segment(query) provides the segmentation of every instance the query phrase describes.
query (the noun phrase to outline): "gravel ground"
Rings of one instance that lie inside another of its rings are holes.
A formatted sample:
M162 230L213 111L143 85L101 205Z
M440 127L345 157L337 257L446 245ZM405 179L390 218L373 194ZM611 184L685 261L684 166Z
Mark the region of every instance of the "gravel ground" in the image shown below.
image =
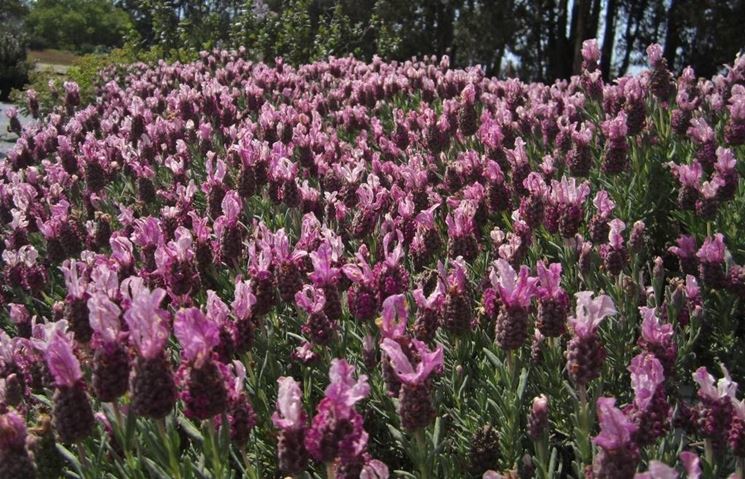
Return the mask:
M0 158L4 158L12 148L17 138L15 134L8 132L7 128L9 123L5 112L12 106L12 104L0 102ZM25 116L19 112L19 117L22 125L26 125L30 120L30 118Z

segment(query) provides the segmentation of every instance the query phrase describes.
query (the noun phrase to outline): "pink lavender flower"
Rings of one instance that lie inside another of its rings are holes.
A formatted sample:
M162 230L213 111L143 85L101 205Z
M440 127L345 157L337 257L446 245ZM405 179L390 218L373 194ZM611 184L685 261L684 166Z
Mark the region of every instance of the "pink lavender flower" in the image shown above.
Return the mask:
M707 171L711 169L715 162L716 140L714 129L708 124L704 118L693 118L690 122L690 126L686 132L696 145L696 160L693 164L706 167ZM679 178L682 184L684 179Z
M741 145L745 143L745 94L739 89L739 94L735 94L730 98L728 108L730 114L728 123L725 128L725 140L729 145L736 146Z
M226 192L221 203L223 215L217 218L214 223L214 227L215 235L220 239L221 255L223 261L227 264L232 264L239 261L243 255L243 229L238 223L241 210L241 201L237 192L231 190Z
M436 286L428 296L425 296L424 290L420 288L415 289L412 294L417 307L416 317L413 327L414 334L416 338L422 341L429 342L433 340L438 327L442 313L443 306L446 300L445 286L442 281L437 281Z
M71 342L63 333L57 332L51 339L46 349L45 357L47 366L55 381L55 387L53 417L55 429L61 441L67 444L74 443L82 440L92 432L95 421L91 405L82 380L82 373L78 359L74 355Z
M313 272L308 275L316 286L322 289L326 301L324 309L324 312L329 319L335 321L340 319L342 312L340 295L337 286L341 274L341 270L334 266L334 253L331 245L328 241L321 244L315 252L310 253L310 257L313 265Z
M520 208L520 215L531 228L537 228L543 221L545 208L548 197L548 189L542 176L535 172L530 172L522 183L528 195L521 197Z
M59 388L67 388L76 386L82 379L82 373L79 362L73 352L69 339L63 334L58 332L57 334L53 335L46 348L45 358L47 365L55 381L55 386Z
M231 303L231 309L236 320L234 325L233 338L233 345L236 352L241 353L248 351L253 344L254 337L257 324L257 319L254 315L254 309L257 299L252 290L251 282L242 280L238 277L235 284L234 299Z
M36 469L33 461L26 447L27 435L26 425L22 416L14 410L9 410L0 415L0 476L11 478L15 477L22 478L32 478L36 477Z
M560 263L552 263L547 268L542 260L536 263L538 282L538 286L537 290L539 299L536 326L541 333L547 337L557 337L563 334L565 330L569 306L569 296L560 285L562 268Z
M191 231L180 225L174 232L174 240L157 247L155 253L155 261L159 275L165 279L171 293L177 296L185 296L199 287L199 276L194 263L193 239Z
M567 178L565 175L560 181L552 180L551 184L550 201L554 213L558 213L558 229L564 238L572 238L576 234L583 219L584 214L583 205L590 191L589 185L586 181L578 185L575 178Z
M290 252L290 243L284 229L280 229L273 235L274 247L275 277L281 300L287 303L293 302L295 294L302 288L303 278L301 272L303 259L307 256L307 252L296 248Z
M406 353L402 349L400 343L387 337L381 344L381 349L385 352L398 379L403 383L399 395L399 412L402 426L411 432L424 428L433 420L436 413L432 400L428 379L434 373L439 372L443 364L443 350L440 345L434 352L428 348L425 343L414 339L412 344L419 357L419 363L414 367Z
M446 224L448 228L449 241L448 242L448 252L450 257L454 258L461 256L468 261L473 260L477 255L479 250L475 232L474 215L476 211L475 205L469 201L463 201L452 213L446 216Z
M667 64L666 60L663 56L663 51L659 44L652 44L647 49L648 58L652 71L649 79L650 85L650 90L660 101L667 102L675 93L675 86L672 80L672 75L667 69Z
M403 235L398 229L394 232L390 232L385 235L383 241L383 248L384 256L383 261L375 265L374 271L377 290L381 302L391 295L403 293L408 289L409 279L408 273L401 263L404 257L403 243ZM392 249L391 246L394 240L394 236L397 240L396 244Z
M150 359L154 358L161 354L170 333L170 329L168 325L168 316L166 311L160 309L160 305L166 295L165 289L157 288L151 291L144 288L138 291L133 298L129 308L124 314L124 318L129 328L129 338L143 358Z
M201 420L208 419L225 411L227 404L227 391L220 363L212 360L213 349L220 343L220 336L219 327L215 321L206 317L198 308L187 308L177 312L174 321L174 333L181 346L182 365L179 372L180 379L183 384L181 396L184 402L186 415Z
M549 404L548 398L543 393L533 399L530 412L528 418L528 433L531 439L535 441L540 440L543 436L548 426Z
M734 412L733 401L735 401L738 384L732 380L727 370L722 365L723 377L717 380L711 375L705 367L698 368L693 374L693 378L699 387L697 394L701 402L696 412L697 419L696 426L699 434L712 442L713 447L717 450L722 450L727 441Z
M279 387L276 409L272 416L272 421L275 427L279 429L278 440L278 453L279 467L284 473L293 474L300 472L305 468L308 460L308 453L305 447L305 433L307 425L307 417L303 407L302 392L298 383L292 377L281 377L277 380Z
M634 440L641 446L649 444L665 434L670 417L670 407L667 401L664 386L665 377L663 367L659 360L653 354L643 353L633 357L629 369L631 376L631 384L634 391L634 402L625 412L634 420L638 427Z
M377 312L379 302L379 298L376 285L376 277L367 261L365 253L367 252L366 246L363 245L355 256L357 259L357 264L347 263L342 266L342 271L353 284L347 291L347 300L350 312L354 318L360 321L367 321L372 319Z
M731 149L719 147L716 151L716 163L714 164L715 174L715 178L719 178L718 199L721 202L732 200L736 193L739 183L739 174L736 168L736 159L734 154Z
M84 274L86 268L84 263L73 260L66 260L60 267L63 273L68 292L65 301L65 318L68 322L71 331L75 335L75 339L81 342L88 342L92 336L92 331L89 321L87 305L87 283Z
M639 461L639 451L633 439L638 427L627 418L625 414L615 406L615 398L602 397L597 400L597 413L600 426L600 433L593 438L593 443L600 449L594 458L592 470L594 478L623 478L632 477Z
M582 69L590 73L594 72L598 68L601 55L596 39L590 39L583 42L581 52L583 60Z
M306 320L302 327L302 332L316 344L325 345L329 344L336 331L336 322L327 316L325 312L326 300L324 290L311 285L305 285L302 290L297 292L295 298L297 305L304 310L307 314Z
M408 317L408 313L406 297L402 294L391 296L384 301L382 307L382 312L380 326L381 335L385 338L398 339L404 335L407 329Z
M653 460L649 462L649 467L647 472L634 474L634 479L678 479L678 474L675 469L659 461Z
M729 447L734 455L739 458L745 457L745 400L737 400L733 398L731 399L733 412L727 439Z
M328 463L338 458L343 462L352 462L365 452L368 436L364 430L362 417L354 408L355 404L368 396L370 388L367 382L367 376L363 375L356 380L354 378L355 368L342 359L334 359L329 370L330 383L325 392L324 397L318 405L314 416L305 436L305 446L311 456L319 462Z
M663 366L666 375L671 375L674 371L675 362L677 358L677 348L674 338L674 329L671 323L663 324L657 316L654 308L640 307L639 310L643 319L641 329L641 335L637 343L641 349L654 355L660 362Z
M566 162L569 168L571 175L577 177L587 177L593 165L593 158L590 146L594 134L594 130L591 124L582 123L581 125L576 125L571 132L572 145L566 156Z
M497 259L490 273L490 280L493 287L498 293L502 307L499 312L496 323L496 340L498 345L507 350L517 349L524 344L528 336L528 318L531 302L536 293L537 278L530 277L528 267L524 265L520 267L519 273L515 272L511 265L503 259Z
M92 385L94 393L99 400L105 402L111 402L127 392L130 367L128 353L120 343L122 338L121 329L121 309L104 294L99 292L87 300L91 327L93 331L93 338L92 343L96 349L93 360L93 372Z
M573 336L567 346L567 369L570 376L578 386L585 386L592 380L598 377L606 355L606 351L597 333L597 328L606 317L616 314L616 310L611 298L605 294L593 298L594 292L584 291L575 294L577 301L577 307L574 316L569 318L569 322L573 330Z
M698 273L698 267L697 246L695 237L691 235L681 235L676 241L676 246L668 248L670 252L677 256L679 261L681 272L689 275Z
M135 413L156 419L164 417L173 407L176 401L176 387L169 362L163 353L164 346L170 334L167 313L159 307L166 294L160 287L150 291L143 286L134 293L129 309L123 314L129 328L130 340L139 353L130 387L132 394L132 408Z
M693 452L689 451L682 451L679 456L687 475L687 479L699 479L702 473L700 464L700 460L697 454Z
M724 264L726 249L724 242L724 238L721 233L717 233L712 237L707 237L695 256L700 260L699 269L700 276L706 286L717 289L725 287L726 279L724 269Z
M628 134L627 117L626 113L622 111L615 118L611 118L603 122L601 126L606 142L603 157L602 169L604 173L611 175L620 173L626 169L628 165L628 149L627 138Z
M627 260L627 253L622 233L626 227L625 223L619 219L615 219L609 222L610 230L608 236L608 243L601 245L600 253L607 271L612 275L618 275L623 269Z
M466 264L462 257L453 260L453 270L448 274L441 263L437 263L441 279L445 284L445 297L441 321L444 329L454 334L462 334L471 329L474 319L466 270Z

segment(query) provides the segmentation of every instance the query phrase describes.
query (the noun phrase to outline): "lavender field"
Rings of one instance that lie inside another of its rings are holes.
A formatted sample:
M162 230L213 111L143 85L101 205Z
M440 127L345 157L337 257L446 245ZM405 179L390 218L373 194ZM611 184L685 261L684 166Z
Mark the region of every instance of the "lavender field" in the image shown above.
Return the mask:
M334 58L298 67L249 61L244 50L203 52L195 63L140 63L103 69L94 103L85 104L75 83L60 84L53 109L27 90L24 126L11 110L8 129L20 138L0 164L0 478L419 478L742 478L745 473L745 394L737 389L745 379L745 187L745 57L738 57L713 78L698 78L691 68L671 75L658 44L647 48L648 69L604 84L595 40L583 44L582 74L550 85L487 77L480 68L452 69L447 57L395 62Z

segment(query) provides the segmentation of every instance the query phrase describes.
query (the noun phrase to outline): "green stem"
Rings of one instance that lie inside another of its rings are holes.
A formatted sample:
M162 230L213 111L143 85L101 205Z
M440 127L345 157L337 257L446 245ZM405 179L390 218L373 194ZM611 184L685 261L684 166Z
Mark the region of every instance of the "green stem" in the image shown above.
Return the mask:
M736 472L735 476L737 479L741 479L745 478L745 457L737 457L736 464Z
M581 455L582 466L592 463L592 451L590 441L590 430L589 411L586 385L578 385L577 392L579 400L578 429L578 434L574 437L579 443Z
M417 447L417 457L418 467L420 474L420 479L429 479L430 475L429 476L427 457L428 456L426 442L425 438L424 429L418 429L414 434Z
M535 441L535 453L538 464L538 467L541 472L541 477L548 477L548 439L545 433Z
M335 474L334 465L332 462L328 462L327 464L326 462L326 478L329 479L335 479L336 475Z
M77 445L77 450L82 471L86 472L91 471L92 468L88 460L87 455L82 443L78 441Z
M210 418L207 422L208 433L210 437L211 447L211 454L213 462L213 468L217 471L222 472L222 462L219 455L219 444L218 446L219 439L215 423L215 418Z
M161 439L167 451L171 472L176 479L180 479L181 477L180 465L172 446L171 439L166 429L164 417L155 421L158 430L161 436Z
M708 464L712 466L716 465L715 464L714 459L714 451L713 444L711 439L704 439L704 446L705 458Z

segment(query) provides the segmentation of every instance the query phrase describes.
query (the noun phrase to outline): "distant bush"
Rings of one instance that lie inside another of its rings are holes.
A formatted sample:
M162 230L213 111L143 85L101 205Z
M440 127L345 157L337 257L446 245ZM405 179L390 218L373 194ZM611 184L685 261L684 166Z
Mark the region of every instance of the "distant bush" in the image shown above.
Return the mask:
M0 27L0 100L7 100L10 93L11 89L21 87L28 79L28 64L26 61L26 46L23 37L15 32L10 31Z
M35 49L54 48L71 50L83 53L89 53L122 46L124 39L131 29L131 22L126 12L114 6L111 0L38 0L32 7L26 19L26 27L30 37L30 48Z

